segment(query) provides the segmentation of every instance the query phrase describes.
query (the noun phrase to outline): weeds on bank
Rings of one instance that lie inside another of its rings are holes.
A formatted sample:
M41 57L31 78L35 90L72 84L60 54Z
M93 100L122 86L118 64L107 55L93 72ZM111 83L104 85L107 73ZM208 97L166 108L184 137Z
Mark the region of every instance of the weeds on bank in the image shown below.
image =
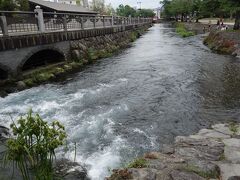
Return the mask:
M219 172L215 170L215 171L206 172L201 170L197 167L192 165L186 165L188 166L184 166L183 169L184 170L188 172L193 172L197 174L202 177L209 179L214 178L214 179L219 177Z
M132 162L129 164L128 164L127 168L144 168L148 166L147 164L147 160L143 158L139 158L137 159L136 159Z
M33 114L31 110L30 110L26 117L22 117L15 123L14 121L10 126L13 133L14 137L8 140L6 145L7 149L4 159L4 164L5 166L11 163L20 170L21 173L24 180L28 180L33 179L31 175L38 180L49 180L53 179L53 161L55 157L55 149L62 145L66 138L66 133L64 127L57 121L55 121L50 124L46 122L37 114Z
M188 31L185 27L183 23L177 23L176 28L177 35L178 33L181 37L185 38L186 37L194 36L196 34L194 32L190 31Z
M236 135L238 131L238 127L237 123L232 122L230 123L229 124L229 129L232 133L233 131L233 135Z

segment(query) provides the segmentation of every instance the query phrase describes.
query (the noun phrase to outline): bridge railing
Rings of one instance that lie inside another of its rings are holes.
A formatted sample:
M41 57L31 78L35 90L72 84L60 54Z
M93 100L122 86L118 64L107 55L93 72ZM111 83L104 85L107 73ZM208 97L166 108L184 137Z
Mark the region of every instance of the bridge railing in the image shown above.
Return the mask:
M9 11L0 11L0 37L1 35L5 36L19 34L42 33L46 32L65 31L78 30L100 28L117 26L138 25L138 24L151 23L153 18L142 18L138 17L134 18L129 17L109 16L104 16L98 15L98 16L86 14L61 13L43 12L40 8L36 8L33 12Z

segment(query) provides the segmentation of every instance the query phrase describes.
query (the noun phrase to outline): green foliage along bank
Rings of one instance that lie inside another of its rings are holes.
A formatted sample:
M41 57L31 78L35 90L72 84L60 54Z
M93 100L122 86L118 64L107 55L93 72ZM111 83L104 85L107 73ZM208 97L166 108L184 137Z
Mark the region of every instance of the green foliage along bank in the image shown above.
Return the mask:
M234 28L235 30L240 29L240 1L238 0L161 0L162 6L163 4L164 10L163 15L165 18L179 20L183 21L181 22L195 19L197 23L199 19L204 18L211 18L215 17L220 18L228 18L232 19L235 18L235 23Z
M7 145L6 143L7 150L4 159L4 164L6 165L10 163L20 170L23 179L26 180L34 179L39 180L52 180L54 176L53 169L53 163L55 156L55 149L63 144L67 136L63 125L62 125L57 121L53 121L50 125L45 121L37 114L33 114L31 109L27 115L27 116L19 118L16 123L14 121L10 126L13 133L13 137L7 140Z
M178 33L181 37L185 38L186 37L194 36L196 34L194 32L190 31L187 30L183 23L176 23L176 29L177 35Z

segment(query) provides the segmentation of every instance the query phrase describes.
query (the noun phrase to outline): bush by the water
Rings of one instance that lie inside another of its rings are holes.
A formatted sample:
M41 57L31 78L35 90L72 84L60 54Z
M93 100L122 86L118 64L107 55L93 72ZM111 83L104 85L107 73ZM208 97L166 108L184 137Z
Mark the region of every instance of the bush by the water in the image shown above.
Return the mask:
M196 35L193 33L195 32L189 31L185 28L185 27L183 23L177 23L176 27L176 31L179 35L183 37L188 37Z
M49 180L53 179L53 169L52 165L55 157L55 149L64 144L66 133L63 125L62 125L57 121L53 121L50 125L46 122L37 114L34 115L31 110L30 110L26 117L22 117L15 123L13 122L10 127L13 133L14 137L9 139L6 144L7 148L6 154L4 159L5 165L12 163L19 169L21 173L24 180L28 180L33 179L39 180L43 179L45 180Z

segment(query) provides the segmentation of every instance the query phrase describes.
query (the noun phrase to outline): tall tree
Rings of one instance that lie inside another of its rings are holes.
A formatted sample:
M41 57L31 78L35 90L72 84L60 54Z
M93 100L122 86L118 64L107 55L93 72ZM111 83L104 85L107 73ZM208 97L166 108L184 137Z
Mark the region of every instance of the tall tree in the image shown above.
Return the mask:
M104 14L105 10L105 0L92 0L92 10L93 10L101 14Z
M113 8L111 4L109 4L105 6L105 14L108 15L115 15L115 13L116 13L114 8Z
M119 4L119 6L116 10L117 15L127 17L132 16L130 17L135 17L136 15L136 10L128 5L125 5L125 6L121 4L120 6Z
M240 1L238 0L229 0L232 4L233 2L233 7L231 8L234 8L235 12L235 21L234 28L235 30L239 30L240 28Z
M17 0L16 3L17 1L18 9L21 11L28 11L29 9L29 1L27 0Z
M148 9L140 9L142 10L138 10L136 14L136 16L145 17L145 18L150 17L154 17L156 14L152 11L154 10Z
M10 11L14 11L16 9L16 5L14 1L15 0L0 0L0 10Z

